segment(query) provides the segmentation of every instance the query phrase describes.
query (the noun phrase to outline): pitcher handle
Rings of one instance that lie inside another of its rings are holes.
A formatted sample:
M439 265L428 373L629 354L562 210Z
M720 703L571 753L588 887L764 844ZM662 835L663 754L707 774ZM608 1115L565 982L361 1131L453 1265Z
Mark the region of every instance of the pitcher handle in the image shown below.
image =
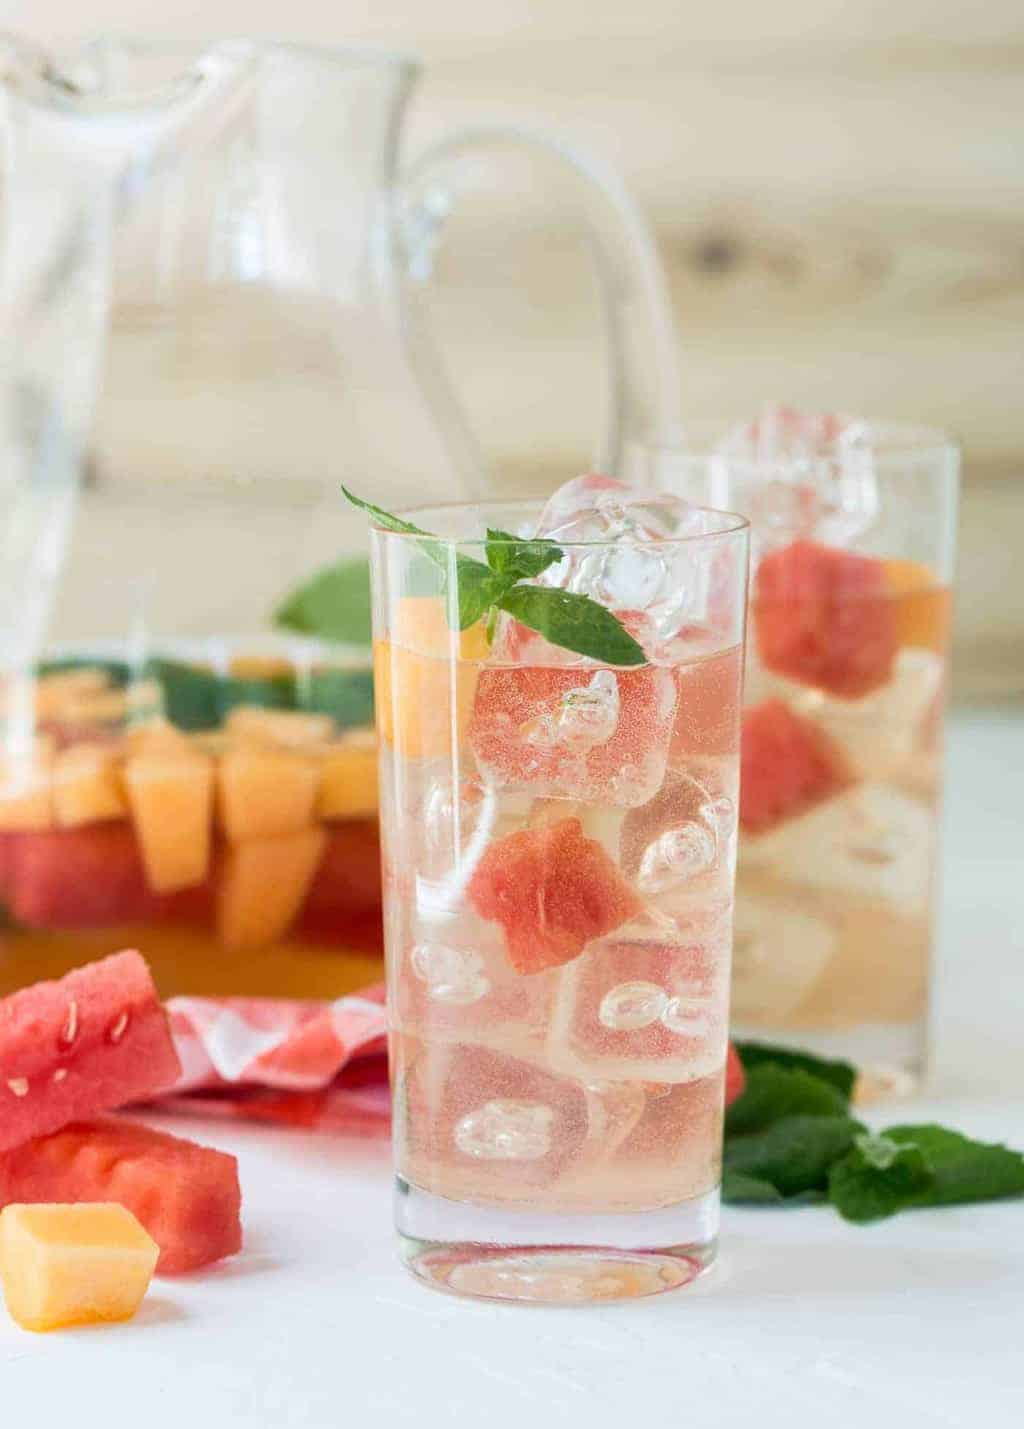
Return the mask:
M482 150L512 147L541 153L574 179L587 228L600 293L606 340L604 419L593 448L593 470L616 471L630 435L669 443L679 434L679 368L666 281L648 225L618 174L591 156L543 132L520 126L484 125L460 130L438 141L419 156L403 177L401 203L407 256L413 277L425 277L445 219L454 206L452 167L467 155ZM428 337L425 306L414 301L402 304L402 327L412 366L429 389L428 394L451 436L451 454L464 489L477 495L486 484L487 466Z

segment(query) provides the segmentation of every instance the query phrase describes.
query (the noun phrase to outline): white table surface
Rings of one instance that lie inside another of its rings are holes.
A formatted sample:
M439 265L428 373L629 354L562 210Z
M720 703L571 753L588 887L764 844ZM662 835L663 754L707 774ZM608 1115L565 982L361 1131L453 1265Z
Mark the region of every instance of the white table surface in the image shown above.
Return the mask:
M218 1429L222 1426L478 1425L491 1429L570 1423L581 1426L784 1429L997 1428L1024 1425L1024 1203L919 1211L867 1229L847 1226L827 1207L780 1211L725 1209L722 1260L697 1286L656 1300L581 1310L509 1307L463 1302L420 1287L398 1266L390 1234L388 1148L321 1136L168 1121L168 1126L239 1154L248 1248L236 1261L202 1277L157 1281L135 1323L38 1337L21 1332L0 1312L0 1424L44 1428L121 1424L153 1429ZM965 713L952 723L947 816L945 895L935 1021L935 1072L928 1096L899 1106L898 1119L936 1118L983 1138L1024 1143L1024 717Z

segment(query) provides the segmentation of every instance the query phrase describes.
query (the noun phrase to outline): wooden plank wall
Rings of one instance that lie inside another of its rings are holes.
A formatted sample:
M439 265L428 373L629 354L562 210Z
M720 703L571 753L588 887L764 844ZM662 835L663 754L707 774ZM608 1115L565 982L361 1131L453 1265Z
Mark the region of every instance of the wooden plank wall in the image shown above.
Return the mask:
M277 0L162 0L158 23L130 0L7 0L5 22L57 40L108 26L188 34L243 32L336 42L351 38L415 49L427 61L409 132L413 145L480 117L545 121L618 165L655 224L685 352L684 405L687 413L743 413L770 395L813 409L834 406L937 424L956 432L966 452L955 676L962 697L1024 692L1024 10L1017 0L774 0L721 0L711 7L670 0L380 0L360 6L291 0L284 22ZM550 218L546 185L537 184L494 219L472 202L439 263L438 323L472 410L515 482L545 479L576 457L593 402L598 337L591 293L576 271L580 254Z

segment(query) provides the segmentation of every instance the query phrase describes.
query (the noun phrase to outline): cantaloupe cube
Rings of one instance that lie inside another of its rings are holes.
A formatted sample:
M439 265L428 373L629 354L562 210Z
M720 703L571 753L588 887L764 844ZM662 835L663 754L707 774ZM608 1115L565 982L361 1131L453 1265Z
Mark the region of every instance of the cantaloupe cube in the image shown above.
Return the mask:
M254 654L255 655L237 655L231 658L228 665L229 676L235 679L249 681L264 681L285 680L295 676L295 666L286 657Z
M225 728L238 739L289 746L298 746L320 743L330 739L335 725L330 716L299 711L265 709L252 706L236 706L228 715Z
M123 747L126 755L164 755L189 757L196 749L190 739L165 718L159 717L137 724L123 734Z
M448 625L443 601L438 597L405 597L398 602L389 639L376 642L374 649L375 704L380 735L409 759L443 756L463 736L471 714L479 671L475 662L486 657L489 648L482 620L458 635L458 661L456 665L454 713L453 717L450 660L453 634Z
M948 646L951 615L951 592L926 565L903 559L890 559L885 561L886 582L893 599L899 645L928 649L944 654Z
M13 1319L25 1329L41 1332L74 1325L127 1320L135 1314L148 1288L159 1254L159 1248L130 1211L116 1203L7 1205L0 1214L0 1278L7 1307Z
M121 783L116 755L108 746L82 743L64 750L56 758L53 771L53 804L57 825L69 827L124 817L127 813L127 803Z
M149 884L156 893L170 892L204 882L210 862L214 780L213 760L188 747L184 754L155 751L130 756L124 764L123 778Z
M231 841L294 833L312 825L319 773L312 759L284 749L243 747L228 752L218 763L218 809L221 825Z
M322 819L333 820L367 817L376 813L379 805L377 743L373 730L354 730L324 752L320 775L320 784L317 802L317 813Z
M51 828L54 822L53 801L53 762L52 741L38 738L31 749L20 755L7 755L0 759L0 832L38 832Z
M241 842L228 851L218 891L217 923L220 940L230 950L248 950L270 945L285 934L299 912L314 877L325 846L326 835L322 829L310 829L302 832Z

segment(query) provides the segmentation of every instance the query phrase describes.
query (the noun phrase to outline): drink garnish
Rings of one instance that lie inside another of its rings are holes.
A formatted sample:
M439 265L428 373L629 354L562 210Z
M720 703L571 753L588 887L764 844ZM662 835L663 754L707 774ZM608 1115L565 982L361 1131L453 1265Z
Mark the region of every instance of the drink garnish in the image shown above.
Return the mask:
M523 585L563 559L564 551L554 542L545 538L520 539L495 528L489 528L484 546L486 563L452 550L450 543L361 499L342 487L345 497L385 529L422 538L419 543L424 552L442 571L449 593L449 621L463 631L484 618L488 631L493 633L497 612L501 610L561 648L617 666L636 666L648 663L643 649L612 612L588 596L550 587Z

